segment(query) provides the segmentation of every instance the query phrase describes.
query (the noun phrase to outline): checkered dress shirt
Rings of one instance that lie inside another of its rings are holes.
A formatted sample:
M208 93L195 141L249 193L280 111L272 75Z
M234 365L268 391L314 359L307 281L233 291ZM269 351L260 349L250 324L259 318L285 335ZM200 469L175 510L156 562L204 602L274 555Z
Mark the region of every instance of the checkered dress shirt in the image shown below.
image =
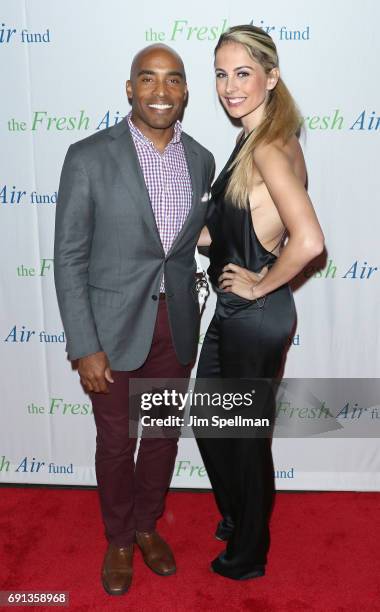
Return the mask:
M161 241L165 254L167 254L183 225L190 210L192 201L192 186L184 149L181 139L182 127L178 120L175 125L173 138L162 153L157 150L153 144L133 123L129 112L127 119L147 188ZM162 279L160 291L164 293L164 280Z

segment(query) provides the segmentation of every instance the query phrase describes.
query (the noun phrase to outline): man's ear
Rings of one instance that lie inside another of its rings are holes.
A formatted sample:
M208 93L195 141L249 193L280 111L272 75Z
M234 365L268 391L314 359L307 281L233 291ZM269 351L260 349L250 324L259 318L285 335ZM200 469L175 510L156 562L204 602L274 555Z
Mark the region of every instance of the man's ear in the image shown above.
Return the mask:
M280 77L280 73L278 68L273 68L269 73L267 79L267 90L269 91L274 89Z
M132 99L133 95L133 91L132 84L131 80L127 80L126 83L126 92L128 99Z

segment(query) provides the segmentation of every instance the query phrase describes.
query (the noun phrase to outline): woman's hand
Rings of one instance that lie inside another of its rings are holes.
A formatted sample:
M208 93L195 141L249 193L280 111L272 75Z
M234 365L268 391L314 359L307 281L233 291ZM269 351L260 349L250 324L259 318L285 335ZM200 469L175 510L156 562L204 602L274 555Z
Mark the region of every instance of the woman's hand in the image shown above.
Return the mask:
M221 275L218 279L219 287L226 292L230 292L246 299L252 300L255 299L254 288L266 275L268 272L268 268L264 267L258 274L235 264L229 263L224 267Z

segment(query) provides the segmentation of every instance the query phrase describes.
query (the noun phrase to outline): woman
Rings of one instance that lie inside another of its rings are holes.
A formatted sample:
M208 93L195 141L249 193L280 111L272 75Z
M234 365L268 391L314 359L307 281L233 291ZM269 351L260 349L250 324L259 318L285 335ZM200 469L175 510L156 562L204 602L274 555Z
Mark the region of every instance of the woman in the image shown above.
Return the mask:
M197 373L197 378L275 378L279 373L284 353L295 325L296 314L293 298L288 282L323 250L323 235L305 187L306 172L303 154L296 135L300 128L301 120L292 97L280 77L276 47L272 39L262 29L249 25L231 27L221 36L215 50L215 69L217 93L224 108L232 120L240 120L243 129L231 156L212 189L213 197L199 245L210 246L210 279L217 293L216 310L204 340ZM257 438L196 439L223 519L219 524L216 535L219 539L228 540L226 550L212 562L212 570L224 576L235 579L246 579L264 575L269 545L269 520L274 494L274 479L270 436Z

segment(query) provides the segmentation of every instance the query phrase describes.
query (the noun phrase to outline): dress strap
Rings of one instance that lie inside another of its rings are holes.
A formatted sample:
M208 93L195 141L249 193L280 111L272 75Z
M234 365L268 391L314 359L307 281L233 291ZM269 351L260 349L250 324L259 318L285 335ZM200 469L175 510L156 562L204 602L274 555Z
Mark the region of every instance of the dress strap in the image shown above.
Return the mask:
M285 229L282 234L280 239L276 245L274 246L270 252L271 253L280 246L284 239L286 235L286 229Z

